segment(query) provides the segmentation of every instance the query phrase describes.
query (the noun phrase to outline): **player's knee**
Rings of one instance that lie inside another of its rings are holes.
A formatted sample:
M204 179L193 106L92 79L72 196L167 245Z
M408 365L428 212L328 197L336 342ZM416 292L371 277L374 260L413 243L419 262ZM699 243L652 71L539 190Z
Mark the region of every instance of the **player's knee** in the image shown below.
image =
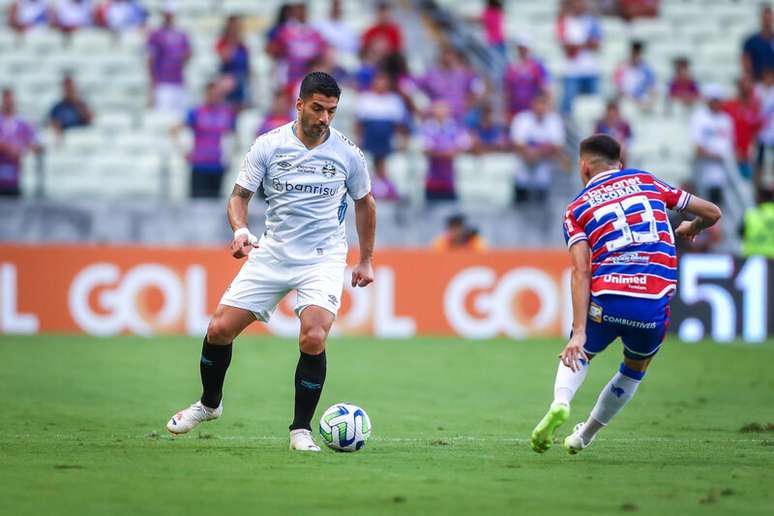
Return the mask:
M228 327L221 318L213 318L208 325L207 335L207 339L210 344L221 345L232 343L236 335L232 328Z
M623 361L625 366L630 369L635 371L644 373L647 369L653 357L649 357L645 359L633 359L629 357L625 356Z
M314 355L321 353L325 348L326 331L322 327L318 326L313 326L305 329L300 336L300 348L302 352Z

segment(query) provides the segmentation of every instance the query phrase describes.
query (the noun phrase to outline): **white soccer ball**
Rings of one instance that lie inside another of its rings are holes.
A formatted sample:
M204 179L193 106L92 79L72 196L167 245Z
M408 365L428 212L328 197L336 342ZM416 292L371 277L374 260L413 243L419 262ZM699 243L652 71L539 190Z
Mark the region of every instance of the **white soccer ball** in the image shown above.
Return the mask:
M369 417L363 409L355 405L347 403L338 403L328 408L320 419L320 433L323 440L328 447L337 451L353 452L361 449L369 438L371 433L371 425Z

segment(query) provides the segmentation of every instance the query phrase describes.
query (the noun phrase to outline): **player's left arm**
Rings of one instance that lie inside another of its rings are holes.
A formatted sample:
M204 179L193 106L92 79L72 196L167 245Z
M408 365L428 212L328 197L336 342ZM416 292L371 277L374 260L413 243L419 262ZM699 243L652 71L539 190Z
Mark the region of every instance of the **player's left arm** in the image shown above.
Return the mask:
M358 233L360 258L352 273L352 286L364 287L374 281L374 274L372 260L375 239L376 217L376 211L375 200L370 192L363 197L355 201L355 213L357 233Z
M712 202L703 199L694 195L691 195L683 211L695 215L694 219L690 221L683 221L675 230L675 235L682 238L692 241L703 231L715 225L720 219L722 215L720 208Z
M579 359L589 361L584 349L586 341L586 329L591 291L591 258L590 247L587 240L581 240L570 247L571 264L572 268L571 285L573 314L572 335L568 343L562 352L560 357L564 365L575 371L580 370Z

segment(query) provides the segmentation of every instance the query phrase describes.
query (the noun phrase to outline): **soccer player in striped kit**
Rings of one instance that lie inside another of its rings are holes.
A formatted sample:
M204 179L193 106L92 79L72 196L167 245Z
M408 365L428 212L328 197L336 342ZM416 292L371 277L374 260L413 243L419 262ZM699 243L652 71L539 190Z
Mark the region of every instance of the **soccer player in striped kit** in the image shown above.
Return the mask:
M549 410L531 433L531 446L537 452L545 452L551 445L558 429L570 414L570 403L586 377L590 361L618 337L622 340L624 357L619 369L602 391L588 419L578 425L564 441L564 447L573 455L591 444L599 431L606 426L634 395L650 362L662 343L669 318L669 301L676 288L677 272L675 237L691 239L720 220L721 212L716 205L668 185L648 172L634 169L622 169L620 144L610 136L597 134L582 141L580 145L580 176L586 188L568 205L564 220L564 233L571 257L573 322L571 338L561 354L554 389L554 399ZM696 216L693 220L681 223L673 232L666 212L671 209L684 211Z

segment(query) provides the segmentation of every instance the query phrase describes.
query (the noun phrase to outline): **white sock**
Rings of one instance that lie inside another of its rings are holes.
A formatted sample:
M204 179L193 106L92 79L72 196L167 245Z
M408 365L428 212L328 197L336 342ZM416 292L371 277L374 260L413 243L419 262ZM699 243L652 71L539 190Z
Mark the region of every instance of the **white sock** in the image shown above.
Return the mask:
M580 370L573 372L572 369L564 365L560 359L557 371L554 388L554 403L559 403L569 405L578 389L579 389L586 377L588 370L588 362L582 359Z
M581 436L585 442L590 442L601 428L607 425L612 419L627 403L634 395L645 373L632 370L622 364L619 370L601 392L588 420L581 431Z

